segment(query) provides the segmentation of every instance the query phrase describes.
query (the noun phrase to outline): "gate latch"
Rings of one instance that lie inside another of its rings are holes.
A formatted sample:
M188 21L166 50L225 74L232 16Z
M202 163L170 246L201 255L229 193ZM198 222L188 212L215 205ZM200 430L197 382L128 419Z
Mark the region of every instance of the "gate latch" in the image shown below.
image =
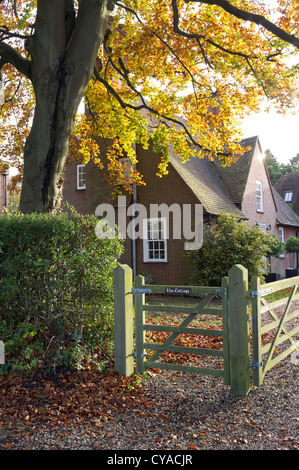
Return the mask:
M252 361L250 368L254 370L257 368L262 367L263 365L263 361L261 362Z

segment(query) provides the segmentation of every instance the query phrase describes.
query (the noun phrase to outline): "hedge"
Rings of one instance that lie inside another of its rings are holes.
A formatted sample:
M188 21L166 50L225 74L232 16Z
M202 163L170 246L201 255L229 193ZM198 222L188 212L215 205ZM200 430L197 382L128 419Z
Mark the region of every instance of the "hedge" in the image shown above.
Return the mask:
M104 347L110 340L113 327L113 272L123 248L120 240L99 240L95 234L95 227L98 220L93 216L82 216L74 211L70 213L20 215L22 214L1 214L0 219L0 339L5 343L5 364L1 371L36 368L79 367L89 354Z

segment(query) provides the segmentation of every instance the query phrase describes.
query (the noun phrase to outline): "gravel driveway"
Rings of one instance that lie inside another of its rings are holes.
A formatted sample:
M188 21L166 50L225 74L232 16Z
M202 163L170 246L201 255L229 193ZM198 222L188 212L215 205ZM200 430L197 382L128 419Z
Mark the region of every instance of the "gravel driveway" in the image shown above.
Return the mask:
M276 367L269 371L262 386L258 388L253 388L247 397L232 396L228 387L224 386L221 378L186 374L165 371L151 375L143 387L144 400L143 405L115 412L104 420L86 422L68 426L67 422L53 429L46 425L41 424L34 427L30 433L21 433L17 436L13 434L0 440L0 449L54 450L58 449L71 450L146 450L157 451L170 450L174 451L199 450L299 450L298 429L299 425L298 378L298 364L289 356Z

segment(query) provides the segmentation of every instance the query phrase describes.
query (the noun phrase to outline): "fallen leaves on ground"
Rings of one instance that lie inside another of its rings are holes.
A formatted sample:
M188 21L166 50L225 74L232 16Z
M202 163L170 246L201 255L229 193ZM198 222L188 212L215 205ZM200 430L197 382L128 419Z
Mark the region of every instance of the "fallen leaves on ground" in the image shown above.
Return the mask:
M87 421L92 422L97 426L104 426L107 421L113 419L113 415L118 414L133 406L134 408L142 406L149 409L152 405L148 403L146 394L143 389L142 380L136 376L128 378L115 373L113 359L105 373L95 368L88 368L78 371L66 371L49 376L42 373L28 375L15 373L0 377L0 434L3 429L5 434L33 429L41 423L46 424L53 428L64 423L70 424L74 423L78 424ZM184 335L177 339L178 345L187 342L188 346L219 348L222 344L220 338L199 337L194 335ZM189 354L173 354L169 352L164 352L163 357L166 362L185 362L196 360L196 356ZM162 333L155 333L153 339L165 341ZM215 346L214 340L221 342Z
M14 431L34 428L38 423L47 423L51 428L65 423L69 424L90 421L100 426L113 417L114 412L119 412L132 406L136 407L140 404L145 404L146 398L143 393L141 383L134 377L126 378L116 373L113 369L114 365L112 361L108 371L102 372L96 369L70 372L70 371L60 373L54 376L11 374L0 377L0 428Z

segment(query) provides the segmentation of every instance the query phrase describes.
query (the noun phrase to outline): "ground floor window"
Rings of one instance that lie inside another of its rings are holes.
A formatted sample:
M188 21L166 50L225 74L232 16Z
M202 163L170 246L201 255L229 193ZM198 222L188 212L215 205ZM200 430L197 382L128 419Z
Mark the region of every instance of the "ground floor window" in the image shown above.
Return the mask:
M143 229L143 246L144 262L167 262L167 251L166 228L166 219L160 218L162 219L145 219Z
M283 244L284 242L284 229L283 227L279 227L278 230L279 238L279 242L280 240ZM283 258L286 256L283 254L281 254L280 257Z

